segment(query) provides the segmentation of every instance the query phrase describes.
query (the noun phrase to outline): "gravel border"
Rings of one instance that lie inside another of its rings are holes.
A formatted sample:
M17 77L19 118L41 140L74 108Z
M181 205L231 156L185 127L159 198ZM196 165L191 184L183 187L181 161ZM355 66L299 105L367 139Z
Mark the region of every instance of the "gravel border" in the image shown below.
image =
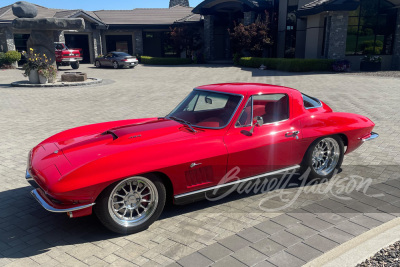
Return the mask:
M400 241L398 241L393 244L389 246L382 249L373 256L361 263L356 265L356 267L373 267L377 266L394 267L400 266Z
M102 79L96 78L87 78L87 81L83 82L62 82L43 84L30 84L29 81L19 81L11 83L12 88L13 87L62 87L81 86L85 86L102 83L103 81Z

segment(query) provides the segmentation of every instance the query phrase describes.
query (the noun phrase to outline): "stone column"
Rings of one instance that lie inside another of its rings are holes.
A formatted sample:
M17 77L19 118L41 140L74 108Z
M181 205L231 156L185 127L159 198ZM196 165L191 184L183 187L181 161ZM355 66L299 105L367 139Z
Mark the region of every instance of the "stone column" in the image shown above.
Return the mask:
M93 51L95 59L98 55L102 54L102 48L101 37L100 30L94 30L92 35L93 37Z
M213 60L214 58L214 16L212 15L205 15L204 18L204 55L206 60Z
M247 11L249 12L244 12L244 25L249 25L255 22L255 19L256 15L254 11Z
M54 31L54 42L60 42L65 43L65 40L64 31Z
M9 28L11 27L6 27L8 28L5 28L4 34L6 42L5 43L4 52L16 50L15 46L14 37L13 31Z
M135 31L134 36L135 34L135 54L143 55L144 50L143 49L143 34L142 30L138 31Z
M400 9L397 9L397 16L395 33L393 47L392 66L393 69L396 70L400 70Z
M345 57L346 45L347 34L348 20L348 11L336 11L334 12L329 12L328 18L327 18L325 46L325 57L331 59L342 59Z

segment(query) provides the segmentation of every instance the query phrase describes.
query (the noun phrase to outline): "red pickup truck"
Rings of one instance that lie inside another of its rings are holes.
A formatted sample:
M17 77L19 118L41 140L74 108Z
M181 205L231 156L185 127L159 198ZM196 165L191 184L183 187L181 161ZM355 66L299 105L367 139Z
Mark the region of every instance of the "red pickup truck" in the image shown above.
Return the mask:
M70 49L63 43L56 42L55 45L55 50L56 58L57 68L60 66L67 66L72 65L70 66L74 69L78 69L79 67L79 62L82 61L82 49Z

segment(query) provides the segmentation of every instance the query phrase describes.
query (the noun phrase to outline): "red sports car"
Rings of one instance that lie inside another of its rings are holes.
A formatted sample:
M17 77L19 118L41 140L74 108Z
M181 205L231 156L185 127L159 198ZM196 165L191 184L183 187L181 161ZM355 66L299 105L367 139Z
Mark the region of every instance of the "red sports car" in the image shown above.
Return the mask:
M53 212L66 212L71 218L88 215L94 212L105 226L118 233L133 233L145 229L159 217L167 200L171 199L177 204L187 203L203 197L211 190L228 187L243 181L249 181L269 174L296 169L310 169L309 178L330 178L341 165L345 153L351 153L365 141L377 138L378 134L372 132L374 124L370 119L356 114L333 112L331 108L321 101L290 88L264 84L229 83L201 86L194 89L167 117L157 118L135 119L102 123L84 126L64 131L45 140L31 150L29 154L26 178L35 188L31 193L46 210ZM220 184L231 168L241 168L236 180Z

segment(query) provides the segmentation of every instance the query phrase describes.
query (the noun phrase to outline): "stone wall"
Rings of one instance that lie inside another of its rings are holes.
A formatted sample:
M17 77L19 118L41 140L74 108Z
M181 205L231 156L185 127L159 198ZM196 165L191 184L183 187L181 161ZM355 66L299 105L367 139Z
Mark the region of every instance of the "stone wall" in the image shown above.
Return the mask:
M348 22L348 11L337 11L335 12L329 12L327 23L327 27L325 43L325 56L330 59L344 59L345 55L346 47L347 32Z
M101 37L100 30L94 30L92 34L93 40L93 53L95 58L102 54L102 48ZM91 41L90 39L89 42Z
M143 55L143 34L142 30L138 30L140 31L135 31L134 35L135 41L135 53L141 55Z
M12 32L11 28L2 28L4 29L0 30L0 52L5 52L13 50L17 49L15 47L13 31Z
M395 35L393 45L393 51L392 64L392 68L395 70L400 70L400 9L397 9L397 17Z
M56 42L60 42L65 43L65 40L64 31L54 31L54 41Z
M206 60L213 60L214 58L214 16L212 15L205 15L204 18L204 55Z
M186 7L189 7L189 0L170 0L169 4L169 8L173 7L178 5Z

